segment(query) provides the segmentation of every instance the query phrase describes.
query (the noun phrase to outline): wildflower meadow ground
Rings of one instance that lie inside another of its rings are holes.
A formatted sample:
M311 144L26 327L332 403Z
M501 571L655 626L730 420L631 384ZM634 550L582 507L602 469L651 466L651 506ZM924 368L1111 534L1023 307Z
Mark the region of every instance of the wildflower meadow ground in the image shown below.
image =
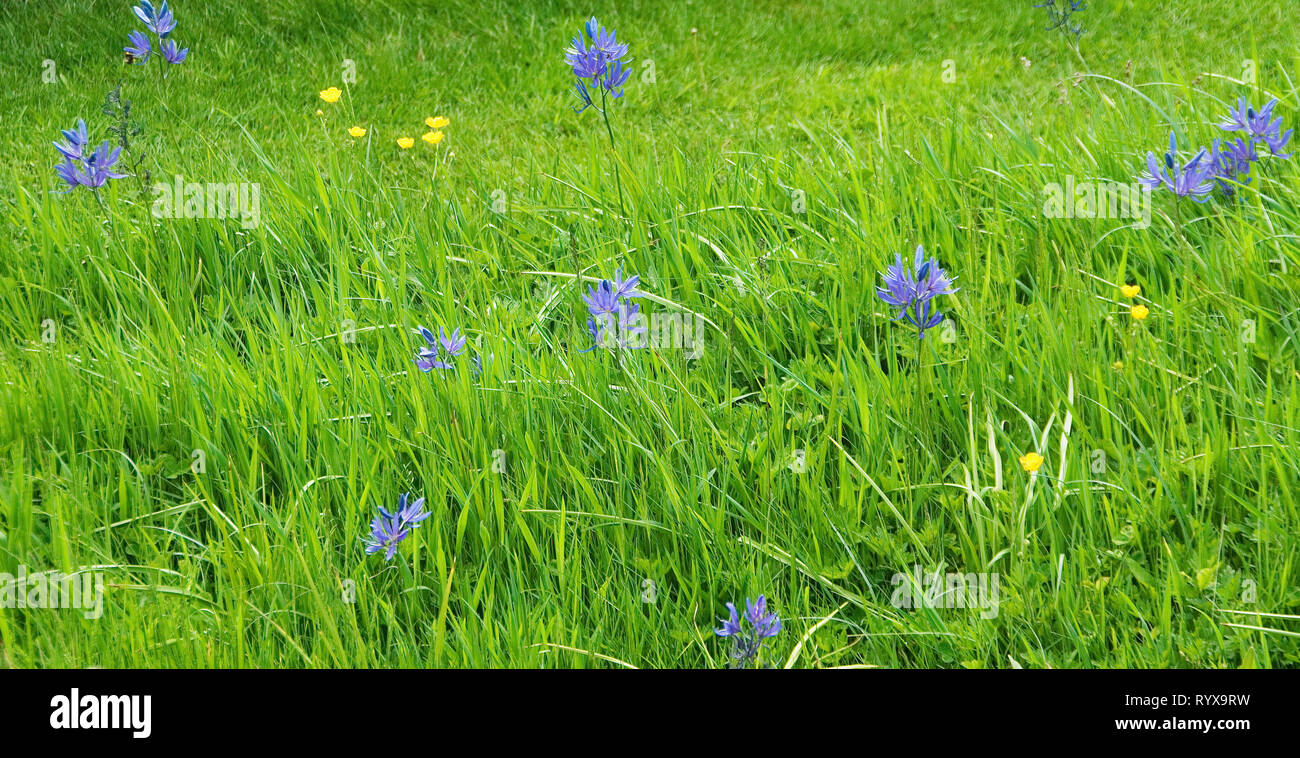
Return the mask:
M1300 665L1300 162L1290 133L1300 114L1300 35L1292 2L833 0L793 3L367 2L64 1L0 4L5 127L0 134L0 667L1282 668Z

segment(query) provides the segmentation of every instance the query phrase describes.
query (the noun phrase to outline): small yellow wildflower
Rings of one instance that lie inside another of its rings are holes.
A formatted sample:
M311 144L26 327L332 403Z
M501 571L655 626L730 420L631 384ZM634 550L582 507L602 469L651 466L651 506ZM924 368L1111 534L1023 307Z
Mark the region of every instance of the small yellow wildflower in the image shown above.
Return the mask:
M1032 474L1037 472L1044 462L1044 458L1036 452L1031 451L1022 456L1018 459L1020 464L1025 471Z
M342 92L339 88L332 86L318 93L321 99L328 103L336 103L341 96Z
M1122 370L1124 366L1123 362L1120 360L1118 360L1113 363L1113 368L1116 370Z
M436 117L429 117L425 119L425 124L432 130L439 130L449 125L450 123L449 119L441 116Z
M431 145L436 145L442 141L444 137L444 133L441 131L431 131L422 135L422 139Z
M358 126L355 126L348 129L350 135L355 138L359 138L364 137L366 133L366 129Z
M1134 320L1145 320L1149 314L1149 309L1144 305L1138 304L1131 307L1130 314Z
M319 117L324 115L323 111L321 109L317 109L315 114Z
M1135 285L1122 285L1120 289L1123 296L1129 299L1133 299L1140 293L1141 289L1139 285L1133 284Z
M396 140L398 146L402 149L407 149L411 148L414 144L414 139L409 137L401 137Z

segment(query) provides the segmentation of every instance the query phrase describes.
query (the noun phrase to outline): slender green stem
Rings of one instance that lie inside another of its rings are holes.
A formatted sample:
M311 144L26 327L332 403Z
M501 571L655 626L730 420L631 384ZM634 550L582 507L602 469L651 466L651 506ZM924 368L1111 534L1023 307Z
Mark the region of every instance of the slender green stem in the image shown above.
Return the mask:
M113 222L112 216L102 198L98 189L91 188L90 190L104 216L106 224L112 238L120 249L121 243L117 233L116 228Z
M925 340L919 335L923 334L918 326L915 373L915 390L913 399L914 407L920 407L916 432L918 438L923 440L922 449L928 447L924 439L925 432L929 427L929 404L926 398L928 391L928 384L926 380L924 360ZM917 497L917 487L925 466L918 455L913 457L913 478L909 485L910 500L915 514L919 505ZM918 323L925 323L918 303L913 307Z
M627 214L621 182L621 175L616 148L614 135L608 115L607 100L607 91L602 89L602 96L601 113L607 128L607 132L610 143L620 203L620 211L626 220Z

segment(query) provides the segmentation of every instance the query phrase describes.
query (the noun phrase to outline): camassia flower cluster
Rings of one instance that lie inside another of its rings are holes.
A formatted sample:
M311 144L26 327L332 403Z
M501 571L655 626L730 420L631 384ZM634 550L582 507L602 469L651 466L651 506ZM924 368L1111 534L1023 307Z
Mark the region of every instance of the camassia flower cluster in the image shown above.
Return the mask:
M764 641L778 634L783 625L775 612L767 613L765 596L761 595L755 602L746 598L746 611L742 620L734 604L730 602L725 604L729 612L729 617L722 620L722 627L714 630L717 636L731 638L733 643L731 654L734 668L746 668L757 663Z
M451 335L447 335L440 325L439 330L439 336L435 338L431 331L421 326L418 330L427 343L425 347L420 348L415 359L415 363L420 370L426 373L434 369L447 370L454 368L455 362L465 351L467 339L461 335L459 328L454 329Z
M587 330L593 341L593 346L579 352L587 352L600 347L637 349L645 346L643 336L647 328L640 323L643 319L639 313L639 306L630 300L641 297L645 294L635 289L640 280L637 274L623 280L620 267L616 272L614 280L603 280L595 287L589 287L587 294L583 296L589 314Z
M884 287L877 289L877 296L887 304L899 310L894 319L904 318L916 328L919 339L924 338L925 332L941 323L944 316L936 310L932 310L932 301L940 295L953 294L959 290L953 286L953 281L940 266L937 259L926 260L923 246L917 245L912 270L905 268L901 255L896 255L896 262L882 273Z
M398 548L398 544L405 539L418 524L428 518L431 514L422 510L426 499L422 497L408 504L409 493L405 493L400 496L397 512L390 512L382 507L378 508L380 514L371 521L370 527L371 533L365 541L365 553L369 554L384 551L386 561L392 559Z
M93 151L89 151L89 135L85 121L79 119L74 129L61 131L65 142L53 142L64 160L55 167L56 175L68 185L66 192L70 192L80 185L95 192L109 180L126 176L112 170L120 155L121 147L113 147L107 140Z
M185 60L189 52L188 48L180 49L175 40L170 37L171 32L176 28L176 23L166 0L156 7L148 0L141 0L138 6L133 9L136 16L157 38L159 51L165 61L170 64L179 64ZM130 44L123 48L127 63L145 64L153 51L149 35L134 29L128 36Z
M585 25L586 39L581 30L573 39L571 45L565 52L565 61L570 66L575 77L575 94L580 104L573 107L578 113L594 105L593 93L599 93L603 103L606 97L622 98L622 88L632 72L623 66L628 50L627 44L618 44L615 31L607 30L593 16Z
M1251 171L1259 159L1258 148L1261 144L1267 146L1271 155L1278 158L1289 158L1291 154L1281 152L1290 140L1293 130L1282 131L1282 118L1272 116L1278 100L1274 99L1257 111L1243 97L1218 126L1224 131L1244 133L1245 137L1238 137L1230 142L1217 137L1208 149L1203 147L1188 161L1180 162L1175 134L1171 131L1169 149L1161 162L1152 151L1146 157L1147 171L1137 179L1147 189L1154 190L1164 186L1178 197L1190 197L1197 202L1206 202L1216 185L1227 196L1233 196L1238 185L1248 184L1252 178Z

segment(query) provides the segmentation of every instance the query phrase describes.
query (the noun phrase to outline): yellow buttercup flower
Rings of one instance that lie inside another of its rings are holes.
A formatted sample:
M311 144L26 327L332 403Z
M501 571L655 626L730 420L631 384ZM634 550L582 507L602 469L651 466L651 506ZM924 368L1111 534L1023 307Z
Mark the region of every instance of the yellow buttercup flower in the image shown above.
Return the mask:
M339 88L332 86L324 90L320 91L319 95L321 99L328 103L336 103L341 96L342 92Z
M442 141L444 137L444 133L440 131L430 131L421 136L423 140L432 145L436 145Z
M324 114L322 110L321 109L317 109L316 111L316 115L319 116L323 116Z
M359 138L364 137L366 133L366 129L358 126L355 126L348 129L350 135L355 138Z
M396 140L398 146L403 149L407 149L411 148L414 144L414 139L409 137L401 137Z
M1025 454L1018 459L1020 464L1025 471L1032 474L1037 472L1044 462L1044 458L1036 452L1031 451Z
M1139 304L1131 307L1130 314L1135 320L1145 320L1149 314L1149 309L1144 305Z
M1113 363L1113 368L1116 370L1122 370L1124 365L1122 361L1118 360Z
M435 130L441 129L449 125L450 123L449 119L441 116L436 117L429 117L425 119L425 123L430 129Z
M1141 291L1140 285L1133 285L1122 285L1120 289L1123 296L1129 299L1134 299Z

